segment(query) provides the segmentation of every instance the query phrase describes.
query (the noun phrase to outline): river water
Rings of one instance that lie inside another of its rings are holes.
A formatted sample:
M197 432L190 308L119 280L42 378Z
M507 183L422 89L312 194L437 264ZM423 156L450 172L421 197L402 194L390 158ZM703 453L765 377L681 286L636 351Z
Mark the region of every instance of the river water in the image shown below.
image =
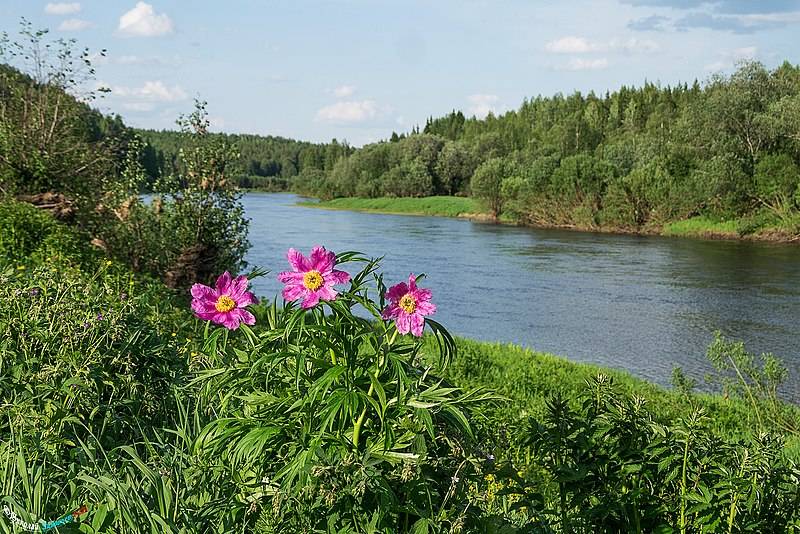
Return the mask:
M274 275L288 268L284 254L290 246L307 253L315 243L334 251L357 250L371 256L385 256L382 269L387 285L406 279L409 273L426 273L425 287L431 287L438 310L435 318L456 334L488 341L511 342L585 362L627 370L635 375L667 386L675 364L702 383L709 366L704 353L716 330L745 342L750 350L781 355L789 368L791 377L781 393L788 398L800 400L800 246L760 243L617 235L510 227L448 218L388 215L326 210L296 206L299 197L288 194L249 193L242 199L251 222L249 263L271 270L270 276L254 281L256 292L271 299L281 288Z

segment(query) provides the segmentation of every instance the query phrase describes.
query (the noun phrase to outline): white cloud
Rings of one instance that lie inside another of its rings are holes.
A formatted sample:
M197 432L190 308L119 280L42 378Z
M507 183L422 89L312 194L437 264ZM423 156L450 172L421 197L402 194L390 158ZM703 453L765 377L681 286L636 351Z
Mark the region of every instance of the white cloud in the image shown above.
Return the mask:
M75 14L81 11L81 4L76 2L74 3L49 3L45 5L44 12L49 15L57 15L61 16L66 15Z
M601 52L611 52L618 51L630 53L644 53L657 51L660 47L655 41L644 39L631 38L626 40L616 38L606 42L591 41L583 37L571 36L568 36L546 43L545 48L548 52L559 54L583 54Z
M341 101L321 108L317 113L317 120L340 122L362 122L374 118L378 112L377 104L371 100L364 100L362 101Z
M546 43L545 48L548 51L554 53L587 53L597 51L597 44L589 42L587 39L581 37L571 36L568 36Z
M614 51L616 50L631 53L644 53L657 51L661 48L657 43L651 40L632 38L625 40L621 40L615 39L609 42L604 50L610 51Z
M356 87L352 85L343 85L334 89L333 92L334 96L338 98L346 98L351 96L356 92Z
M556 68L560 70L580 71L583 70L599 70L607 68L609 64L606 58L589 59L577 58L572 58L567 64Z
M498 111L497 104L499 98L497 95L489 94L474 94L467 97L467 99L470 103L468 109L468 113L471 114L480 119L485 118L490 112L496 115Z
M61 22L57 29L60 31L66 32L81 31L92 27L92 23L86 20L74 18L70 18L65 20Z
M127 98L131 98L154 102L172 102L184 100L189 96L180 86L176 85L169 87L161 81L147 81L140 87L112 86L104 85L111 89L112 96Z
M152 5L139 1L134 8L124 14L120 17L118 29L120 34L126 36L136 36L147 37L158 36L172 33L174 29L172 20L165 13L157 14Z

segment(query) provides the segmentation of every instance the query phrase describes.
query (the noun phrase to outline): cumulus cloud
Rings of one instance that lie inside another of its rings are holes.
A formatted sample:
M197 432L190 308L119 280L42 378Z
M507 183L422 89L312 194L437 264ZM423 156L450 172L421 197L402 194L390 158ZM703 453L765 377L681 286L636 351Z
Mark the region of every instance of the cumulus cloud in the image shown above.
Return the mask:
M605 42L591 41L583 37L572 36L568 36L546 43L545 48L548 52L559 54L582 54L600 52L611 52L618 51L630 53L644 53L656 51L660 48L658 44L651 40L638 39L634 37L627 39L613 39Z
M650 16L632 20L628 22L627 27L630 29L638 31L662 31L668 28L666 24L672 20L668 17L657 15Z
M338 98L346 98L351 96L356 92L356 87L352 85L343 85L334 89L333 92L334 96Z
M476 118L483 119L490 113L497 114L499 97L493 94L474 94L467 97L467 99L470 103L468 109L468 113L475 116Z
M580 58L572 58L568 63L557 68L560 70L579 71L586 70L601 70L607 68L609 64L607 58L586 59Z
M717 0L713 2L706 0L622 0L623 3L635 6L666 7L676 9L694 9L711 5L719 13L741 14L786 12L795 11L798 6L796 0Z
M81 11L81 4L76 2L72 3L47 3L44 9L44 12L49 15L56 15L61 16L75 14Z
M554 53L585 53L597 51L597 45L589 42L587 39L581 37L571 36L567 36L556 40L546 43L545 48L548 51Z
M111 94L118 97L135 99L154 102L172 102L185 100L188 96L184 90L178 85L169 87L161 81L147 81L140 87L114 86L104 85L111 89Z
M350 122L348 123L361 122L375 118L378 112L377 104L371 100L363 100L361 101L341 101L321 108L317 113L317 120L333 122Z
M61 22L57 29L60 31L66 32L81 31L92 27L92 23L86 20L74 18L70 18L65 20Z
M800 12L795 13L775 14L721 15L699 12L688 14L674 21L674 28L679 31L684 31L694 29L707 29L731 32L741 34L749 34L761 31L776 29L800 22Z
M152 5L139 1L135 7L121 16L119 20L118 30L121 35L130 36L150 37L164 35L172 33L174 29L172 21L169 16L163 13L156 13Z

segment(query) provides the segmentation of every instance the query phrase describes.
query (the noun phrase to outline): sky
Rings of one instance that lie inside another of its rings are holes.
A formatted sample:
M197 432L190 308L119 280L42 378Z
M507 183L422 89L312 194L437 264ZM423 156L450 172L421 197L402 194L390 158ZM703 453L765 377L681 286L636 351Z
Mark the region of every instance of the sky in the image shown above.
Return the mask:
M599 92L651 81L665 85L705 79L717 72L730 73L738 60L756 59L773 68L785 60L800 64L800 0L720 0L712 3L692 0L608 0L580 1L514 0L333 0L325 1L283 0L87 0L79 2L43 2L35 0L0 0L0 29L15 37L22 16L55 37L73 38L96 53L106 48L106 56L95 56L96 84L112 91L94 104L103 112L120 114L127 124L143 128L174 129L177 116L192 111L194 97L206 100L214 131L275 135L317 142L345 140L356 146L383 139L455 109L480 117L517 108L525 98L592 90Z

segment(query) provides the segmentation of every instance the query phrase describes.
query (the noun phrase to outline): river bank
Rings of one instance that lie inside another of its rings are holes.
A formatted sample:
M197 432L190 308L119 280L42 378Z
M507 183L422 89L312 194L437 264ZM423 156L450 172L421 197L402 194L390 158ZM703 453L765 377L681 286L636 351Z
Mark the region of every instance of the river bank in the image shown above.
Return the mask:
M704 239L758 241L780 243L800 243L800 236L780 227L769 225L744 233L740 230L752 224L748 219L738 219L717 221L704 216L697 216L689 219L635 229L621 227L542 224L525 224L503 215L498 219L494 219L483 207L479 201L470 197L433 196L429 197L390 197L370 198L344 197L326 201L304 201L297 204L302 206L321 209L359 211L371 213L405 215L436 216L468 219L473 221L548 229L556 229L609 234L699 238Z

